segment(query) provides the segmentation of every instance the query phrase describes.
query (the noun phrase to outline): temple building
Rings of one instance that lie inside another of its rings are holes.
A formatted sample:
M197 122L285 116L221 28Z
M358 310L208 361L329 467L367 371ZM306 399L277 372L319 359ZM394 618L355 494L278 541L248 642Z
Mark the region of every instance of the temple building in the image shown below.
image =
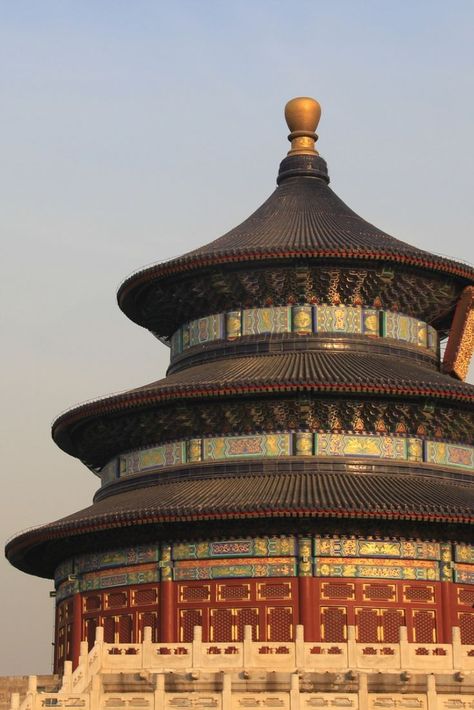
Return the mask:
M465 382L474 342L474 267L424 251L388 235L353 212L331 189L326 162L314 148L321 106L311 98L296 98L285 109L291 149L280 165L275 192L248 218L225 235L185 255L134 273L118 290L121 311L170 347L170 364L164 379L71 409L54 421L53 438L60 448L81 460L101 481L92 506L17 536L6 547L10 563L31 574L54 579L56 599L55 673L65 673L62 693L99 692L90 679L100 656L102 673L141 673L150 695L156 707L320 707L324 706L454 709L463 693L474 708L474 545L472 533L474 502L474 386ZM439 693L452 694L442 704Z

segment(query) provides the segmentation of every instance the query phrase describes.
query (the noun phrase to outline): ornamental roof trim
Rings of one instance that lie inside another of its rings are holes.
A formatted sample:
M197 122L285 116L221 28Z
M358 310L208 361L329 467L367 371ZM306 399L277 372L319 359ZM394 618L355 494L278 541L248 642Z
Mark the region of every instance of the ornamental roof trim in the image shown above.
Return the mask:
M47 559L36 550L51 541L118 528L176 522L290 517L294 518L387 519L422 521L438 523L473 523L474 493L467 487L438 480L427 480L423 476L319 473L316 469L312 472L280 473L273 471L256 475L241 475L194 478L186 476L179 480L155 481L150 485L130 490L105 498L78 512L54 522L23 533L9 541L6 550L7 557L17 567L38 574L48 564ZM31 558L25 563L24 556L26 550L30 551Z
M258 262L270 264L278 260L303 260L311 259L345 261L372 261L387 262L440 273L474 283L474 267L462 262L433 254L396 239L360 217L341 200L322 179L305 175L283 180L274 192L251 216L219 238L180 257L142 269L130 276L120 285L117 296L120 308L133 320L140 322L134 299L141 289L152 282L222 264L234 264ZM302 160L300 156L291 156L282 162ZM315 160L324 162L319 156Z
M185 369L156 382L112 396L94 400L66 411L53 422L53 436L57 444L70 453L66 432L68 428L88 418L130 409L153 406L170 400L239 395L249 393L279 393L301 391L311 393L365 393L370 395L401 396L424 396L468 402L474 401L474 385L463 383L449 376L414 363L407 367L407 362L384 355L370 355L352 352L314 352L310 351L259 355L223 359Z

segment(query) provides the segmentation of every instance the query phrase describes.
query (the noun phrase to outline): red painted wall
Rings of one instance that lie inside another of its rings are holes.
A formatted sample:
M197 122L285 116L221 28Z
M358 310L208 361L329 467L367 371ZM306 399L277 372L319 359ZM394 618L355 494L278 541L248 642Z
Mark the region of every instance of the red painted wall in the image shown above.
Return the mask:
M194 625L202 625L204 641L238 641L242 639L244 625L252 625L255 640L284 641L293 638L295 624L305 624L305 638L309 641L343 641L346 637L348 624L356 627L357 640L365 643L398 642L399 626L407 626L409 640L421 643L449 643L453 624L461 626L462 643L474 644L474 586L437 582L301 577L297 578L226 579L183 582L166 582L85 592L60 602L57 606L55 672L60 672L66 658L77 664L80 640L88 640L90 647L94 640L96 626L103 625L105 642L118 643L140 642L144 626L152 626L154 641L187 642L191 640Z

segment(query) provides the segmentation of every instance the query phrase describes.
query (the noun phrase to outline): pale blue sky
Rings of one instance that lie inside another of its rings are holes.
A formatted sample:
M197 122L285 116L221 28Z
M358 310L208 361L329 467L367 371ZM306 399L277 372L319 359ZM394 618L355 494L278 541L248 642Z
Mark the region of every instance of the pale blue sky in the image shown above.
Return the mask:
M86 469L51 444L49 432L50 420L75 402L158 379L166 367L166 349L123 316L115 304L116 286L131 270L209 242L246 217L273 191L278 164L288 149L282 106L293 95L313 95L322 102L319 149L328 162L334 190L357 212L395 236L433 251L474 262L473 227L474 2L313 0L263 0L147 2L130 1L0 0L0 218L2 242L2 414L3 510L0 516L1 538L30 525L48 521L89 504L97 481ZM52 585L21 574L2 562L0 673L49 672L53 611L48 592Z

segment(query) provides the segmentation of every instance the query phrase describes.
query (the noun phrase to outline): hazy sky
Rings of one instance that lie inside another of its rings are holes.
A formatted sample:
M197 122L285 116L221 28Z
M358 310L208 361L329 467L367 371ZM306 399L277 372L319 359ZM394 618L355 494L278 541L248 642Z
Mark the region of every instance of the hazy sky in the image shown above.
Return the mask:
M118 311L114 295L119 282L133 269L176 255L216 238L250 214L273 190L278 165L288 149L282 106L291 96L312 95L322 102L319 149L328 162L334 189L355 211L395 236L432 251L474 262L473 233L474 2L457 1L257 0L98 1L0 0L0 217L2 244L1 453L3 481L1 539L30 526L50 521L88 505L98 481L83 465L60 451L50 440L50 422L59 412L81 401L157 379L164 373L168 349ZM50 671L53 618L52 582L26 576L1 561L0 607L1 621L0 674L46 673Z

